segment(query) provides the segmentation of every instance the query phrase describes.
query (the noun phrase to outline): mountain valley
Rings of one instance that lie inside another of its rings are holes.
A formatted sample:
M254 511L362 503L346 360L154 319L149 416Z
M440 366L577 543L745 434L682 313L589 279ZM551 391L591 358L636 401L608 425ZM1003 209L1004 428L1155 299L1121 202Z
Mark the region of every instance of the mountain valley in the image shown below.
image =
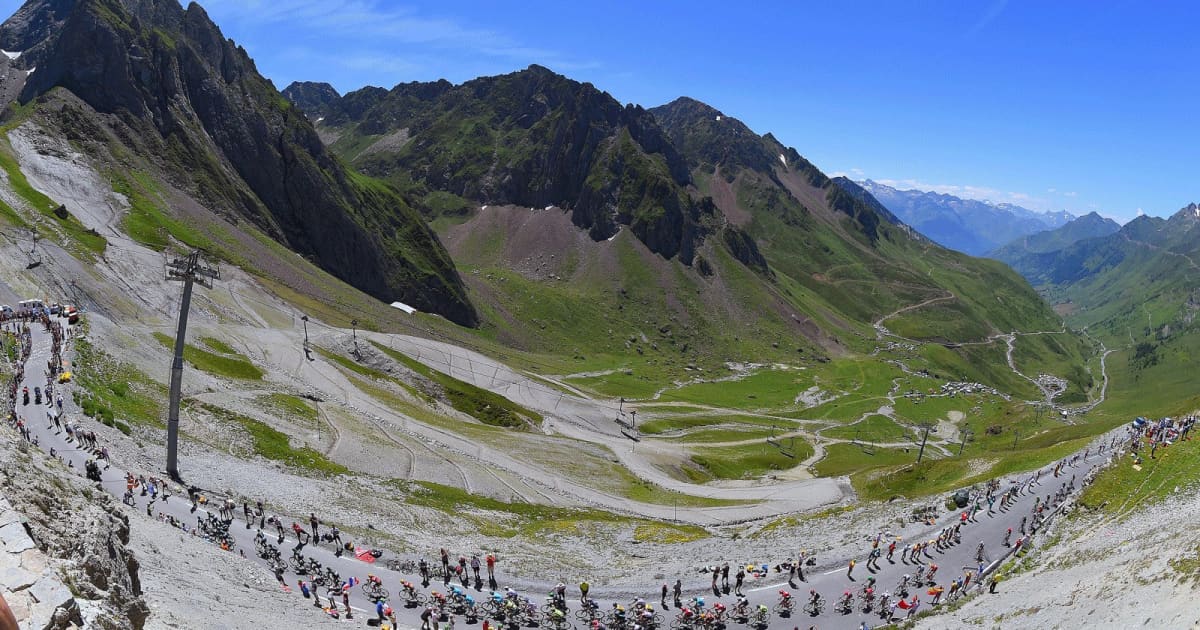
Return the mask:
M337 91L329 83L298 81L280 91L198 5L165 0L29 0L0 27L0 212L0 299L21 311L30 330L8 323L0 336L13 413L0 441L2 495L33 524L23 529L72 604L43 606L28 584L0 589L31 627L167 628L334 624L293 589L309 575L288 569L280 587L250 541L257 524L284 547L286 521L338 526L353 554L316 542L305 551L328 565L386 574L403 627L417 627L419 610L402 607L396 560L435 559L435 549L499 557L500 584L539 594L586 578L606 608L681 578L689 598L707 591L700 566L779 564L803 549L816 556L810 578L831 583L877 530L913 544L960 520L953 494L1004 480L1002 491L1066 460L1098 488L1056 500L1065 511L1082 502L1091 520L1108 519L1105 491L1151 505L1169 489L1132 490L1112 480L1129 469L1098 454L1135 416L1183 418L1200 408L1188 366L1200 345L1195 203L1166 219L1142 217L1122 226L1096 216L1049 215L828 176L794 147L692 97L645 108L536 64L509 74ZM127 470L142 488L162 474L181 284L167 279L193 253L213 269L211 286L194 290L182 360L180 481L158 481L170 499L124 491ZM50 367L61 413L104 445L105 478L85 482L83 462L99 456L41 423L40 403L20 404L21 385L39 383L54 416L41 364ZM101 572L65 541L55 515L82 513L110 550ZM225 552L191 524L227 499L236 503L234 543ZM30 299L77 306L80 320L28 317ZM757 604L787 584L770 568L748 578ZM354 587L355 618L374 617L374 603ZM988 510L972 528L999 528L1003 517ZM972 542L937 551L966 559ZM956 619L978 616L979 593ZM802 620L776 616L767 625L778 630ZM188 485L209 498L188 508ZM383 553L377 565L358 561L373 548ZM838 628L861 620L824 613ZM1190 475L1155 461L1148 470Z

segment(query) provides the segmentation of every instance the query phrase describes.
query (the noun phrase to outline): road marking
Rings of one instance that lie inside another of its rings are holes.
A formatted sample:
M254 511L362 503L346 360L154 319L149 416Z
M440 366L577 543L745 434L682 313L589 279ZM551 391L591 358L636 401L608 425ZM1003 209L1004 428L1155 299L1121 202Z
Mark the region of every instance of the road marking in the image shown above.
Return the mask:
M749 592L755 592L760 591L780 588L786 586L790 586L785 582L774 585L763 586L759 587L750 589L745 589Z

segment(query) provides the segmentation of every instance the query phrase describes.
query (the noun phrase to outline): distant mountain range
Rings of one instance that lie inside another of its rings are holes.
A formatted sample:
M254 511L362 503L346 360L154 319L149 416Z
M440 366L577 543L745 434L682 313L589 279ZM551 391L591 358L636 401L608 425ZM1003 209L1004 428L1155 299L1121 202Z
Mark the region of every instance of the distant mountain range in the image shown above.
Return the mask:
M1044 262L1040 255L1064 249L1080 241L1112 235L1121 229L1120 225L1111 219L1105 218L1093 212L1073 220L1058 228L1022 237L1003 247L988 253L988 257L1001 260L1032 281L1038 279L1046 270L1039 266Z
M900 190L868 179L858 184L897 216L900 220L940 245L979 257L1021 237L1062 226L1076 217L1068 212L1038 212L1012 204L999 204L956 197L952 195L916 190Z
M1115 231L1112 225L1084 217L1073 223L1087 220L1088 229L1109 232L1103 235L1071 241L1067 233L1085 231L1070 225L1034 238L1039 243L1065 243L1061 248L1045 251L1028 251L1011 259L1010 263L1032 283L1064 308L1079 325L1109 327L1114 334L1125 333L1129 327L1146 335L1147 315L1152 326L1158 320L1192 322L1200 308L1200 207L1193 203L1166 219L1141 215ZM1010 247L996 253L1006 256L1014 250Z

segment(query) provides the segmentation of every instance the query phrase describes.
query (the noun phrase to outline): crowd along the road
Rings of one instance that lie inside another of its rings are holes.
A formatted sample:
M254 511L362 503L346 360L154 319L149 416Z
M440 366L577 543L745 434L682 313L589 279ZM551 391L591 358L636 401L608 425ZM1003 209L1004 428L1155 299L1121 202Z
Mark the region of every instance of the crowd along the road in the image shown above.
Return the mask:
M659 626L713 630L725 626L859 628L909 617L965 594L972 588L996 589L994 569L1009 554L1020 549L1099 464L1128 449L1135 456L1189 435L1195 418L1146 423L1100 439L1080 453L1014 481L993 480L972 492L963 508L928 523L928 536L904 541L883 530L864 537L864 553L829 571L799 549L784 561L766 564L738 562L703 568L695 576L679 576L646 599L603 598L583 580L569 590L563 583L529 581L498 586L495 554L438 552L435 561L398 557L348 544L336 526L324 526L314 512L301 522L266 514L262 501L222 499L195 486L181 487L165 479L119 470L84 418L70 418L63 408L63 354L76 330L46 312L1 325L20 356L9 389L9 424L25 438L96 483L134 509L270 568L282 588L306 599L323 615L370 620L372 625L395 628L405 622L432 630L440 622L478 624L485 630L503 626L514 630L533 624L559 630L578 624L591 630L652 630ZM579 593L579 610L570 611L574 593ZM486 565L487 588L479 570Z

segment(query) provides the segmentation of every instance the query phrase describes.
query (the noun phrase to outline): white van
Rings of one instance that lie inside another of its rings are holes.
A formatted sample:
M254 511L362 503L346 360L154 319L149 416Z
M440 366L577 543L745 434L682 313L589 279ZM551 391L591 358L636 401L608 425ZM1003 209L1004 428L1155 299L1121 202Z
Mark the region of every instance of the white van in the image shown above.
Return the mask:
M39 314L45 310L45 306L43 300L39 299L32 299L19 302L16 313L18 315L34 315Z

